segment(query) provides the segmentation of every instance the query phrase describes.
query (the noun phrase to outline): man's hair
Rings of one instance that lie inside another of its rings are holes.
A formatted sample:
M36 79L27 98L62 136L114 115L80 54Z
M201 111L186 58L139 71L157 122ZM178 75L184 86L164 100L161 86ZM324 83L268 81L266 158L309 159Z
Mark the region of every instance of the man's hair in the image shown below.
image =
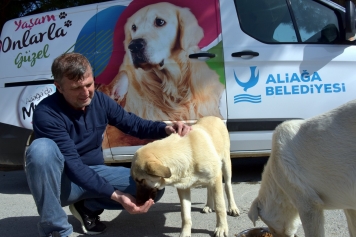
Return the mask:
M61 55L54 60L52 64L51 70L55 81L59 83L60 83L63 78L66 77L71 80L78 81L82 79L83 79L84 75L88 70L89 67L91 71L92 69L90 63L87 58L83 55L78 53L74 53L73 52L69 53L65 53Z

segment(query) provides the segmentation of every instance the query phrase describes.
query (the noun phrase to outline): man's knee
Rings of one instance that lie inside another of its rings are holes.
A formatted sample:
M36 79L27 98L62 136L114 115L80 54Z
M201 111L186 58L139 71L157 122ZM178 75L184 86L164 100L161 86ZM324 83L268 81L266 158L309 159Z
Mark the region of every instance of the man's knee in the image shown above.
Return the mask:
M26 153L26 166L31 163L32 164L40 165L41 166L45 166L52 163L53 165L53 161L56 160L60 162L64 162L63 156L60 152L58 147L54 141L50 139L44 138L41 138L34 140L27 150Z

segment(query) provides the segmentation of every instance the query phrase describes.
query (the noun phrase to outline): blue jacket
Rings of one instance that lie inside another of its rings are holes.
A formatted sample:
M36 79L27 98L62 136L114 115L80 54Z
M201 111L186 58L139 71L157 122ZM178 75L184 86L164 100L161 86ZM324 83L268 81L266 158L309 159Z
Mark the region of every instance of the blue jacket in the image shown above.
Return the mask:
M113 100L103 93L96 91L92 100L86 111L76 110L69 106L62 95L58 91L40 102L35 109L33 117L33 127L36 138L48 138L53 140L58 146L65 159L65 171L72 182L91 192L110 198L115 189L111 185L88 166L104 164L102 148L103 135L107 125L109 124L118 128L123 132L142 139L147 138L156 139L168 136L165 131L166 124L162 122L154 122L149 120L145 120L131 113L127 112Z

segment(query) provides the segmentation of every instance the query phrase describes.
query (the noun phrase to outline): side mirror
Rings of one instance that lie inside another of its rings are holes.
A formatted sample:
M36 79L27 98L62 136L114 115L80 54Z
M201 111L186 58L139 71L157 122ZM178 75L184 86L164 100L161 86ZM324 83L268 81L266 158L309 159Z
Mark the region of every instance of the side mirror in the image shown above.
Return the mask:
M345 25L346 39L350 41L354 41L356 38L356 28L355 15L356 17L355 10L355 5L352 1L348 0L349 1L346 1L345 11L346 9L345 20Z

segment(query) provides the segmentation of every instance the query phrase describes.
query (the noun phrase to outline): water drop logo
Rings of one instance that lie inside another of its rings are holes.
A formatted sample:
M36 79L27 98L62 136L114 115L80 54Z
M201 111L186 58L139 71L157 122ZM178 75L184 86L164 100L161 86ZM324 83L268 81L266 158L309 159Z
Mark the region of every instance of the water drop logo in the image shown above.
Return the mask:
M259 79L259 70L256 75L256 66L251 66L250 68L251 74L250 79L246 82L242 82L236 75L235 70L234 73L235 81L236 81L238 85L242 87L245 92L247 92L248 89L253 87L258 83ZM244 102L255 103L261 103L261 95L241 94L239 94L234 96L234 103Z

